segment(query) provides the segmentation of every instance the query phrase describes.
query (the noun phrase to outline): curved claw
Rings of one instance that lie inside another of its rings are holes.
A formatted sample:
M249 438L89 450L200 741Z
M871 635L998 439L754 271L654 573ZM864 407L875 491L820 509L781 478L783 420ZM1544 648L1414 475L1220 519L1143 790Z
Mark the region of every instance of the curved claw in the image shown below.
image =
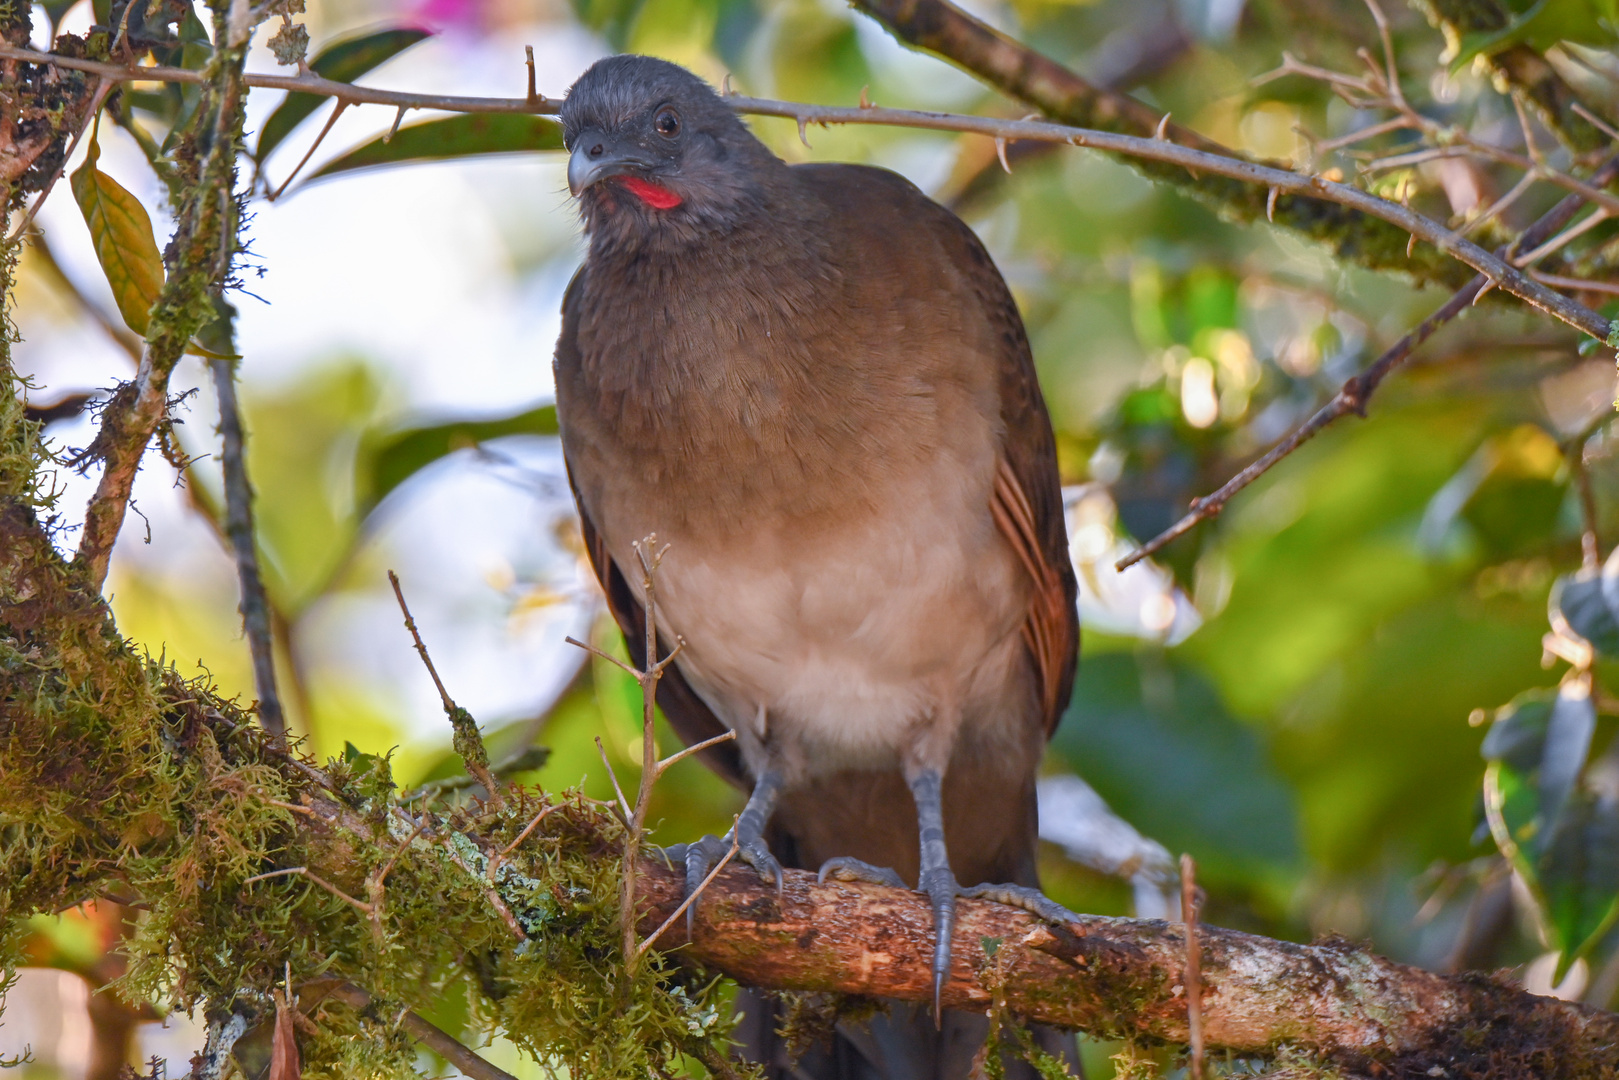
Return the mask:
M817 883L824 883L829 876L842 881L855 881L900 888L908 887L895 870L871 865L861 860L850 857L835 857L826 860L818 870Z
M744 838L738 845L738 857L766 878L774 880L778 899L784 892L784 871L779 861L775 858L761 837Z
M690 896L696 891L711 870L730 850L730 841L708 834L694 842L676 846L684 849L683 856L686 877L685 896ZM691 904L686 911L686 929L689 941L693 931L693 921L696 904Z
M1050 922L1064 924L1079 922L1080 916L1046 896L1039 889L1013 884L980 884L958 890L960 896L989 900L1024 910Z
M941 994L943 984L948 974L951 958L956 898L962 891L948 866L923 871L919 890L927 894L931 902L936 938L933 962L934 990L934 1011L936 1028L942 1028Z

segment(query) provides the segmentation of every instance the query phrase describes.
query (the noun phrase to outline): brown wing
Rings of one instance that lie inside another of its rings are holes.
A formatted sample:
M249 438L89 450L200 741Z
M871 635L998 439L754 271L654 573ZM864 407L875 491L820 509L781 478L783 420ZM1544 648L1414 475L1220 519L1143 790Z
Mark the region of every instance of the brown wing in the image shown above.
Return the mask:
M579 515L586 550L613 617L622 632L630 658L636 667L645 668L645 613L610 554L574 484L570 468L569 481ZM688 746L719 736L728 730L684 678L677 663L667 666L658 684L657 702L674 730ZM733 740L701 751L697 756L725 780L745 791L752 787ZM582 271L573 279L564 297L562 329L557 346L557 364L577 363L576 339L577 323L575 300ZM659 652L667 656L668 644L660 639ZM566 441L564 437L564 456L566 461Z
M1047 737L1054 732L1071 695L1078 662L1079 630L1076 577L1070 560L1054 435L1038 381L1027 335L1011 294L980 240L960 220L945 212L961 234L969 258L964 268L1000 338L997 357L1004 434L992 505L995 520L1031 576L1034 589L1023 633L1040 676Z

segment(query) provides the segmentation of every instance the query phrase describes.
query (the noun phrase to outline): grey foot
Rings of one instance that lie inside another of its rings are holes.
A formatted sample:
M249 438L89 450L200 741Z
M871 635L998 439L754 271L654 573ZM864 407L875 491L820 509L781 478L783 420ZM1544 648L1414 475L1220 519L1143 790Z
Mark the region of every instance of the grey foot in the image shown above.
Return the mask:
M663 850L664 857L674 864L683 863L686 877L685 894L689 896L696 892L710 872L724 859L731 849L731 833L723 837L706 835L695 842L673 845ZM737 858L752 867L766 879L774 882L779 897L784 887L784 873L779 861L774 857L760 836L745 837L738 842ZM686 910L687 934L691 936L695 904Z
M989 900L1021 909L1053 923L1064 924L1080 921L1078 915L1047 897L1039 889L1013 884L980 884L974 886L958 889L958 895L970 898Z
M829 877L844 881L855 881L901 888L908 887L894 869L877 867L851 857L833 857L822 864L817 875L818 882L823 882Z

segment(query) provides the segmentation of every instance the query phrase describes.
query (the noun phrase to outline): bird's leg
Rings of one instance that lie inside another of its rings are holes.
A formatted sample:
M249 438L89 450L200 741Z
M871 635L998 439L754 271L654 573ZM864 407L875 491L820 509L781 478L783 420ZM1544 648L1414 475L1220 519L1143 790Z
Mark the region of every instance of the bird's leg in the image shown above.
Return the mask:
M692 843L673 845L665 849L667 859L684 862L686 874L686 892L689 896L730 849L734 833L740 859L774 882L779 896L784 886L784 871L763 840L763 831L773 812L783 782L779 772L768 769L762 773L732 831L722 838L709 834ZM690 936L694 906L687 908L687 931Z
M944 835L941 773L937 769L925 767L909 771L908 781L918 813L920 857L919 890L927 894L932 907L936 936L933 962L935 1015L938 1019L943 982L948 975L951 957L956 897L991 900L1019 908L1058 924L1078 921L1078 916L1033 888L1014 884L978 884L964 888L959 885L949 864ZM905 885L894 870L876 867L851 857L830 858L820 869L819 878L824 881L828 877L901 887Z
M956 898L961 890L950 867L945 842L942 799L942 773L937 769L923 767L907 777L918 815L920 858L918 887L930 898L936 936L933 964L934 988L934 1010L936 1023L941 1023L940 996L950 965Z

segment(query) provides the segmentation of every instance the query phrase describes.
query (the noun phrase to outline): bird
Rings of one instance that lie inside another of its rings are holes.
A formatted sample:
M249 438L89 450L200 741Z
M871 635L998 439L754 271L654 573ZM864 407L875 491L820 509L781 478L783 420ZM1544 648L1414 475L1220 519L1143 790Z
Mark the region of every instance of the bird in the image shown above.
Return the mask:
M921 890L929 896L935 929L932 1020L913 1007L848 1032L835 1062L798 1076L962 1077L988 1025L982 1016L939 1012L958 896L994 898L1059 921L1076 917L1038 891L1035 782L1044 746L1065 708L1076 674L1079 628L1053 432L1019 309L986 248L968 226L897 173L856 163L786 163L759 140L711 85L675 63L621 54L596 61L570 88L560 107L569 188L581 217L588 251L566 291L553 368L562 448L589 558L635 663L645 665L644 539L655 537L657 659L674 654L658 686L658 704L688 746L733 731L736 738L701 751L708 765L749 794L732 831L666 849L683 863L690 891L730 849L779 888L784 866Z

